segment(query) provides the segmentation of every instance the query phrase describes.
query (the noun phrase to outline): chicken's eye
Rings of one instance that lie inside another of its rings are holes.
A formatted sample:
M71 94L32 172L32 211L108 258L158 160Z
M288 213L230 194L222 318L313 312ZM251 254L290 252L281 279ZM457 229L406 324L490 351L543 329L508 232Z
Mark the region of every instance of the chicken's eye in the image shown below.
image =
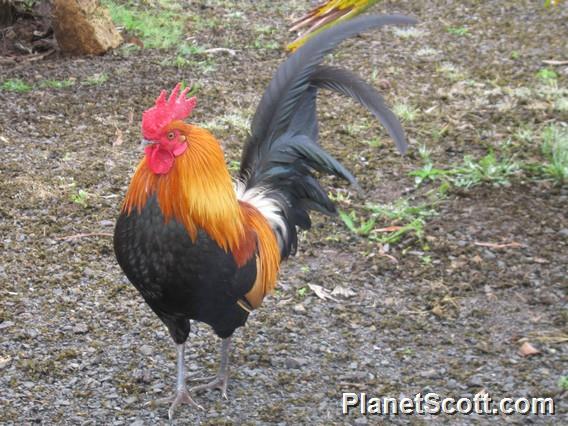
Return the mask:
M171 132L168 132L167 137L168 140L173 140L175 137L175 133L173 131L169 131Z

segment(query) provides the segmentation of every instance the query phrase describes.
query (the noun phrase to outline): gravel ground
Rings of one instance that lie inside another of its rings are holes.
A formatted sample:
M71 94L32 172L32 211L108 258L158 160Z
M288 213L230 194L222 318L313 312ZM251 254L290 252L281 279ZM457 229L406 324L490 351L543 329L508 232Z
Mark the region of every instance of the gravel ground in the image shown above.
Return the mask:
M182 407L175 424L306 424L427 423L478 424L501 423L568 424L566 390L558 381L568 373L567 285L568 189L519 173L505 186L481 185L468 190L450 190L427 223L423 241L411 236L390 247L386 257L382 245L350 232L339 218L314 217L314 230L301 235L299 254L284 265L278 289L235 335L229 401L222 401L217 391L196 395L205 412ZM238 160L247 123L272 72L285 56L281 48L290 37L286 30L290 20L308 8L310 2L230 2L200 1L187 5L186 11L201 19L217 19L211 28L190 33L196 43L207 48L226 47L238 50L234 57L222 53L201 54L192 66L180 69L173 65L175 54L167 50L120 51L98 58L57 58L0 70L0 80L19 78L38 87L27 93L0 91L1 202L0 329L0 423L5 424L33 423L141 425L167 422L167 409L144 404L169 393L174 385L174 347L165 329L127 281L115 261L110 237L120 201L141 154L138 147L140 114L163 88L170 88L181 79L201 85L193 120L210 127L223 143L229 160ZM405 102L417 109L416 117L403 123L413 145L408 157L399 157L382 129L354 104L324 94L321 107L323 144L359 177L364 194L349 192L340 182L328 180L329 187L348 197L341 207L353 209L367 201L386 204L404 196L415 202L426 199L429 186L417 189L408 173L421 165L417 147L427 145L436 164L445 167L460 161L466 153L477 158L492 150L525 161L542 161L537 143L514 138L520 129L568 121L568 114L535 77L544 60L567 60L568 4L549 12L538 1L385 1L373 9L378 12L401 12L420 19L416 32L378 31L345 43L329 61L353 69L382 89L389 104ZM364 392L374 396L409 396L430 391L448 397L472 396L484 389L493 397L554 397L557 413L550 417L527 416L369 417L340 414L341 392ZM217 370L219 341L206 326L195 324L188 343L187 364L191 374L208 375ZM73 79L69 88L39 88L39 81ZM565 92L568 71L566 66L556 66L558 90ZM540 353L530 357L520 356L519 347L528 340ZM321 299L307 284L335 292L334 298ZM519 244L502 248L479 246L479 242ZM378 147L363 143L379 135Z

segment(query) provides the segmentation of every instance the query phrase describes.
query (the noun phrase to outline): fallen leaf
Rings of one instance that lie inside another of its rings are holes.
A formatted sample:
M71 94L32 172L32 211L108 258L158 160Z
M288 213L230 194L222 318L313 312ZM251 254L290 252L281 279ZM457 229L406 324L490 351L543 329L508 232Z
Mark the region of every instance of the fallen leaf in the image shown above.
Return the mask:
M440 318L446 318L446 314L444 313L443 309L440 305L436 305L431 310L433 314Z
M113 141L113 146L118 146L122 145L123 141L123 134L121 129L117 128L115 134L116 138L114 142Z
M483 260L479 255L477 255L472 258L473 263L474 262L480 264L484 261Z
M323 300L337 300L333 297L332 297L328 290L327 290L321 286L313 284L308 284L308 287L315 293L317 297Z
M351 289L340 286L336 286L331 293L332 296L341 296L347 298L354 296L356 293L352 290Z
M526 247L526 245L516 242L504 243L498 244L500 243L480 242L474 242L475 245L483 247L496 248L494 249L509 248L519 248Z
M527 357L535 355L542 353L537 349L530 343L526 341L522 344L522 345L519 350L519 354L524 357Z
M376 232L393 232L402 229L402 226L390 226L386 227L373 230Z

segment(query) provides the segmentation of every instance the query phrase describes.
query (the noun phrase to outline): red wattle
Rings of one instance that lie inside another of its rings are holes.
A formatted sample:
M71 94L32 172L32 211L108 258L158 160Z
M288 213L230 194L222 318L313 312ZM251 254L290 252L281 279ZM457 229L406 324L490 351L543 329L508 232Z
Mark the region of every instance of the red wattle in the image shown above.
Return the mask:
M174 155L170 151L163 149L157 145L152 147L146 147L146 153L148 156L149 162L149 166L152 172L156 174L165 174L169 172L173 165L174 161Z
M175 147L174 147L172 151L174 156L176 157L179 156L184 153L188 145L185 143L177 143Z

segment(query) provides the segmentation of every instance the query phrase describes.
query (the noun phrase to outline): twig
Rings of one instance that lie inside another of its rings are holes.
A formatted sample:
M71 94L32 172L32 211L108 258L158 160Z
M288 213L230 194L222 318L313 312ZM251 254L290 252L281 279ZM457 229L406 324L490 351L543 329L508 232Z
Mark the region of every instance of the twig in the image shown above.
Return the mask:
M526 247L526 245L516 242L497 244L499 243L481 242L474 242L475 245L483 247L487 247L496 249L507 248L521 248Z
M65 241L70 241L86 237L99 236L111 237L114 235L113 234L105 232L95 232L91 233L82 233L68 236L58 237L55 239Z
M217 47L219 48L213 48L207 49L203 52L206 53L218 53L220 52L227 53L232 56L235 56L238 51L239 50L228 49L230 48Z
M2 57L0 57L0 64L23 64L40 60L45 58L49 56L55 52L55 48L43 53L26 55L26 56Z
M543 60L542 63L549 65L557 65L561 66L564 65L568 65L568 60Z
M398 264L398 260L393 256L389 254L385 251L384 247L381 243L381 245L379 249L378 255L382 257L385 257L392 261L393 263Z
M394 226L394 225L386 227L377 229L373 230L376 232L392 232L397 231L403 228L402 226Z

